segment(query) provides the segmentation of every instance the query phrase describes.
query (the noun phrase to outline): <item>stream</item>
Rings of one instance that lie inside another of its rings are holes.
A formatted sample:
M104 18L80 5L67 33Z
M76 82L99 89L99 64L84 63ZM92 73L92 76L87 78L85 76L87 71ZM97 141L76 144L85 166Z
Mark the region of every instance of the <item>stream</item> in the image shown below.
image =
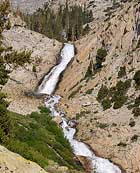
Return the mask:
M53 67L51 71L45 76L41 84L38 88L38 93L41 94L45 94L49 96L46 96L45 103L46 107L50 109L51 112L53 117L60 116L62 119L61 128L63 129L64 135L69 141L73 149L75 155L78 156L83 156L87 158L91 163L92 169L93 167L93 172L100 173L121 173L121 171L118 166L114 165L113 163L108 160L103 158L97 157L89 147L84 143L79 141L74 138L76 131L76 129L72 127L73 122L68 120L63 116L65 115L63 112L59 111L57 111L56 106L59 102L61 98L59 95L53 95L54 92L59 81L60 76L62 73L67 67L74 57L74 46L75 45L66 43L61 51L61 58L60 63Z

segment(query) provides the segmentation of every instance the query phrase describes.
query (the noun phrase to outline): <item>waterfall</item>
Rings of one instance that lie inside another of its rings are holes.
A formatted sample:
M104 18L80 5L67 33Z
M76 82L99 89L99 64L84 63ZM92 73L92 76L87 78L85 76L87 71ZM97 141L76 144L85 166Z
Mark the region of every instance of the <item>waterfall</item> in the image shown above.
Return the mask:
M58 104L61 98L60 96L55 95L51 95L54 91L59 80L59 78L62 73L66 68L67 66L74 56L74 46L71 44L65 44L65 45L61 52L61 60L59 64L57 65L47 74L39 87L38 92L40 93L49 95L50 96L46 97L45 104L47 108L49 108L52 114L52 116L60 116L62 119L61 127L63 130L65 136L69 141L74 151L75 155L79 156L83 156L87 158L91 163L92 169L93 167L93 172L100 173L121 173L121 170L115 165L108 160L96 156L90 148L86 144L75 139L74 136L77 130L69 125L73 122L67 120L64 116L64 113L60 112L55 109L56 104Z
M61 52L61 60L59 64L54 67L53 68L49 73L50 74L46 75L44 79L38 89L38 93L42 94L46 94L51 95L54 91L59 80L59 78L62 73L66 68L67 66L71 61L74 56L74 45L70 44L65 44L65 45Z

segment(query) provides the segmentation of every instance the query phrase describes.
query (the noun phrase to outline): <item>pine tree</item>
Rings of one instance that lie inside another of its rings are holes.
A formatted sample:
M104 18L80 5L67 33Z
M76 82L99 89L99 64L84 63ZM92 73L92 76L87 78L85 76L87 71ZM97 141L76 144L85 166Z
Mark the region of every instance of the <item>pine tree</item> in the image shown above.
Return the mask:
M10 118L9 119L7 108L8 104L5 100L6 96L2 93L0 91L0 143L2 142L6 142L8 137L9 137L10 133L10 129L11 125ZM6 26L7 22L7 16L10 8L10 4L9 1L5 0L7 1L4 1L4 2L0 4L0 35ZM0 55L0 85L4 85L7 81L8 77L8 71L7 71L3 61L3 59L1 55L5 49L1 47L1 41L0 43L0 50L1 48Z
M29 28L36 31L41 33L44 34L50 38L54 38L60 41L65 41L64 38L63 34L66 35L68 40L74 41L78 39L85 33L84 30L83 26L91 21L93 17L92 15L92 11L87 11L85 5L84 9L80 6L73 6L69 7L68 2L67 0L65 6L60 6L57 13L54 13L53 10L48 7L48 6L38 10L39 11L35 12L31 15L28 14L27 16L23 15L22 15L24 20L27 22Z

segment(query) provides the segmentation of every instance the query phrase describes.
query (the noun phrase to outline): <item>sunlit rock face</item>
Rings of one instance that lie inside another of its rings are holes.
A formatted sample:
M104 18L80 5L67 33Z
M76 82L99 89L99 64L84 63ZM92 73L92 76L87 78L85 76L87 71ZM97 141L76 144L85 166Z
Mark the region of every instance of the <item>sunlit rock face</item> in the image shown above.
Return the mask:
M71 127L71 125L73 122L74 121L69 121L65 118L64 117L61 112L57 111L55 107L59 102L61 98L62 97L55 95L57 96L50 96L46 97L45 104L47 108L49 108L52 114L52 116L61 118L61 126L63 130L65 138L66 137L67 138L71 145L75 154L78 156L82 156L87 158L91 163L91 169L96 171L98 173L121 173L121 171L117 166L110 162L109 161L109 160L101 158L96 156L85 143L79 141L74 138L76 131L77 130L73 127ZM59 64L53 67L51 71L44 77L44 79L38 89L39 93L50 95L54 92L58 81L59 81L61 73L66 69L69 62L73 59L74 55L74 45L66 43L61 52L61 60Z
M83 6L83 9L85 6L88 10L92 10L94 19L104 19L106 15L107 12L108 14L108 8L110 9L113 5L113 1L111 0L77 0L68 0L68 5L71 6L76 4L77 5ZM18 8L22 11L26 13L32 13L38 9L38 8L42 8L45 3L48 3L50 7L54 9L55 10L57 10L60 5L64 5L66 2L66 0L11 0L11 2L13 9L17 9ZM122 4L121 0L116 0L115 2L116 4L114 8L111 10L115 11L118 6L122 5Z

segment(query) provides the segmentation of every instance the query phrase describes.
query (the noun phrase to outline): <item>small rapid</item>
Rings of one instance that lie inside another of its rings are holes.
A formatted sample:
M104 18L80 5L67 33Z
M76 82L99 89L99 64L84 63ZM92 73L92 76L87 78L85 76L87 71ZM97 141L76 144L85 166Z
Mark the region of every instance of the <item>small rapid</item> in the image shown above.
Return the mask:
M39 93L48 95L45 100L45 103L46 107L50 109L52 116L57 117L55 116L60 116L62 120L61 127L63 129L64 135L69 141L73 149L75 155L79 156L83 156L87 158L91 163L92 169L93 167L93 172L100 173L121 173L121 170L115 165L108 160L96 156L90 148L84 143L79 141L74 138L76 131L77 130L70 125L71 123L72 125L72 121L68 121L64 116L64 113L60 111L57 111L56 106L59 102L61 98L60 96L56 95L51 95L54 91L59 80L59 78L61 74L66 68L67 66L74 56L74 45L70 44L65 44L65 45L61 52L61 59L62 57L60 64L56 65L50 72L48 75L47 74L38 89Z

